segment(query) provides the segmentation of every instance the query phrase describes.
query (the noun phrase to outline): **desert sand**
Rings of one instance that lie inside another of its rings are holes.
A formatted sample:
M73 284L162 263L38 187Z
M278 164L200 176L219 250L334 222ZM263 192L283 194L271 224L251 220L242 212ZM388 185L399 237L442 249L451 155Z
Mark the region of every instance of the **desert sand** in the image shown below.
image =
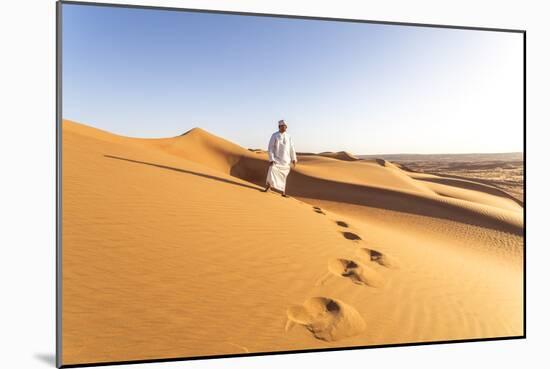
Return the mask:
M498 187L472 180L464 181L405 170L384 159L361 160L346 152L301 155L288 180L287 197L260 191L268 168L266 152L249 150L198 128L173 138L143 139L124 137L68 120L62 122L62 316L63 364L154 359L482 338L523 335L523 206Z
M523 152L513 153L479 154L408 154L387 155L377 156L391 161L407 171L436 174L438 178L432 179L426 178L425 180L444 182L453 182L453 186L474 186L487 184L507 193L517 200L520 205L524 203L524 171ZM360 156L360 158L371 158L371 156Z

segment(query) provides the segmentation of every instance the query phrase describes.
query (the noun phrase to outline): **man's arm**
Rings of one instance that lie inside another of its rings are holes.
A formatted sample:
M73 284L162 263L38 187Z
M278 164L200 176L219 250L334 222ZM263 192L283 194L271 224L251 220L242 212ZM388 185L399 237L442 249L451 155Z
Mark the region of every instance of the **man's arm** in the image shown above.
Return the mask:
M297 157L292 138L290 140L290 151L291 159L294 165L296 165L297 161Z

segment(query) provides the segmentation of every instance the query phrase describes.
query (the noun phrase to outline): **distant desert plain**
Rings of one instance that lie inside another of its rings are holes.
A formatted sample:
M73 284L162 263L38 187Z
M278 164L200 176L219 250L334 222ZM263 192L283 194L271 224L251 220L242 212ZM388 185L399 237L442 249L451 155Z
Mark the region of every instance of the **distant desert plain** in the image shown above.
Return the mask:
M266 151L245 148L199 128L171 138L151 139L124 137L69 120L62 121L62 364L72 364L174 358L518 336L524 335L523 275L524 271L523 164L521 154L357 157L347 152L299 154L298 164L288 177L287 199L274 192L261 193L268 167Z
M442 177L453 178L461 180L472 180L477 183L486 184L497 188L509 194L523 204L524 186L524 172L523 153L471 154L414 154L378 155L373 157L386 159L391 161L407 171L421 172L435 174ZM374 156L362 155L358 157L368 159Z

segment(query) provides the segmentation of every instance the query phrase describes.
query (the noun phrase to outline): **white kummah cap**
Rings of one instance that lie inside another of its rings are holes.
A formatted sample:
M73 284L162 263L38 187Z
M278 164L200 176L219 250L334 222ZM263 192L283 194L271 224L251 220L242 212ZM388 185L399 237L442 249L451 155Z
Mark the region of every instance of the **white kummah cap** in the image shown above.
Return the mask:
M285 125L285 126L287 125L285 121L283 120L279 120L278 122L278 126L280 126Z

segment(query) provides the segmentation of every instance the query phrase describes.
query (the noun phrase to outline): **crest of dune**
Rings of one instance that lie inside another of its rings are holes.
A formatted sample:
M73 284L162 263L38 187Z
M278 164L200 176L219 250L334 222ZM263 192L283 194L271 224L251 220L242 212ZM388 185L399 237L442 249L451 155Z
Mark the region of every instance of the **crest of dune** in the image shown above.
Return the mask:
M337 152L323 152L318 155L323 156L340 160L347 161L355 161L360 160L360 159L349 153L345 151L341 151Z

